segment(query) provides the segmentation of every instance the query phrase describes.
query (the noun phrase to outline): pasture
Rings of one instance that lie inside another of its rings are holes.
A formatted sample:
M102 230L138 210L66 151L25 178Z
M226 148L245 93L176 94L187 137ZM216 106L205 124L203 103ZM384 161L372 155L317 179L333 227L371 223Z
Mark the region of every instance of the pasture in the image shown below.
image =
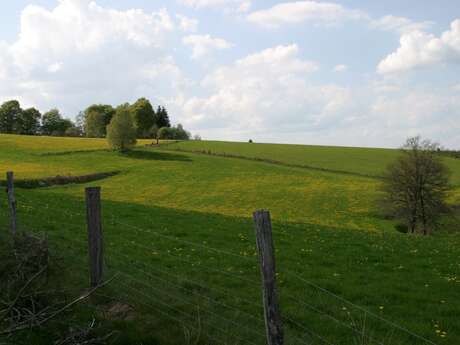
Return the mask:
M257 209L268 208L272 215L277 260L279 293L287 344L450 344L457 344L460 338L460 234L451 220L446 220L444 229L430 237L414 237L397 232L393 221L383 218L376 206L380 176L386 165L399 153L395 150L195 141L163 144L158 147L144 147L142 141L133 152L122 154L108 151L104 139L55 138L0 135L0 171L14 170L16 179L25 179L119 171L119 175L87 184L73 184L32 189L17 188L19 226L26 230L46 233L67 267L62 284L78 288L87 285L84 186L96 185L102 186L104 233L108 274L121 272L117 282L105 288L104 294L132 304L135 309L135 319L113 322L113 327L123 332L117 344L194 344L254 344L264 344L264 331L261 308L260 281L251 213ZM460 160L444 158L452 173L452 183L456 186L451 198L452 203L460 203ZM7 233L8 215L6 198L2 198L0 216L3 232ZM33 332L17 340L26 343L32 338L46 345L46 334ZM77 318L84 318L90 312L82 311Z

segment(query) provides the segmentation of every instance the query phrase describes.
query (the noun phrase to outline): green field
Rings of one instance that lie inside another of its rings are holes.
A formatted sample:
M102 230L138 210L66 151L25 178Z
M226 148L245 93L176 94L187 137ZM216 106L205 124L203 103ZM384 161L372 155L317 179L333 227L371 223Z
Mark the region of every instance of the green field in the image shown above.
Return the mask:
M279 291L287 344L430 344L400 329L404 328L437 344L457 344L460 337L460 235L448 219L444 228L431 237L412 237L395 231L395 222L383 218L375 205L381 175L386 165L399 154L396 150L196 141L165 144L157 148L139 147L125 155L107 151L104 139L73 139L0 135L0 166L2 171L13 170L17 179L41 178L59 175L79 175L120 170L118 175L92 183L17 190L20 226L31 231L45 232L72 269L67 283L83 287L87 283L84 204L84 186L96 185L102 186L104 226L108 273L123 272L106 293L135 305L137 320L116 325L125 335L117 340L119 344L194 344L182 324L199 329L190 336L201 344L264 344L258 267L251 214L254 210L264 208L271 210L277 256ZM444 158L452 173L452 182L456 187L451 196L451 203L460 203L460 160ZM6 199L1 198L0 224L6 229L8 221ZM392 321L392 326L381 319Z

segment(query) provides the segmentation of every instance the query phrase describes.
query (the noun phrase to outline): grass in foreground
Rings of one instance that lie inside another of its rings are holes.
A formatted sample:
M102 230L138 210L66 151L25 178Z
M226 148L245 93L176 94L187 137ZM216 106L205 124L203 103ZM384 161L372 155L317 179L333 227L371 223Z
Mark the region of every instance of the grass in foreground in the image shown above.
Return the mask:
M439 344L456 344L460 331L456 317L460 309L458 289L460 283L459 234L440 233L430 238L408 237L395 231L392 222L379 218L373 205L378 180L350 175L327 173L244 160L145 149L123 156L109 152L78 153L44 157L3 144L2 161L5 166L21 165L23 160L39 165L41 171L19 172L18 177L54 175L55 166L68 173L122 170L120 175L101 181L108 273L123 272L111 294L136 306L137 316L145 331L126 331L127 343L138 342L168 344L186 343L187 336L207 344L206 334L219 339L220 343L263 343L258 265L255 255L255 242L250 214L256 208L268 207L273 214L282 310L289 344L301 343L310 339L315 344L321 344L320 339L304 331L309 330L336 344L356 344L360 336L343 325L365 325L367 343L402 344L422 344L369 315L364 320L359 309L325 293L304 281L312 282L382 317L393 321ZM68 260L86 261L83 189L85 185L70 185L17 192L21 227L47 232ZM0 221L5 227L7 222L6 206L2 199ZM86 274L84 263L74 269ZM182 323L186 323L189 331L184 332Z

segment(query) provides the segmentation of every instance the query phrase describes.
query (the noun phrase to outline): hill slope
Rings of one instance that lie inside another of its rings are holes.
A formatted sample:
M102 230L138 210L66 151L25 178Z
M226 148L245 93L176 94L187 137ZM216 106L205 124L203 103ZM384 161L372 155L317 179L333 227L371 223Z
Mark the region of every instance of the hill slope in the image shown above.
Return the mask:
M221 343L264 343L260 304L259 276L251 214L257 208L269 208L273 216L282 310L289 344L323 343L304 327L332 343L355 344L359 338L354 331L361 330L364 315L368 337L383 343L392 333L393 344L426 344L362 311L361 307L437 343L455 345L460 333L457 317L460 306L458 290L460 271L460 234L441 232L430 238L409 237L394 230L394 222L380 218L374 205L379 179L354 175L358 162L377 157L367 165L368 172L376 173L393 152L361 151L355 160L342 160L347 174L292 167L249 160L190 153L166 151L179 144L180 149L217 149L215 142L181 143L163 148L139 148L127 155L106 151L91 151L103 147L104 142L65 138L62 148L59 138L36 138L0 135L0 169L13 169L18 179L70 174L74 175L119 170L120 174L97 182L33 189L17 189L19 224L24 229L48 233L50 240L62 254L69 270L85 277L86 245L84 187L96 184L102 187L103 215L108 273L121 272L119 280L110 294L135 306L143 331L132 334L127 343L151 343L172 344L184 343L183 324L201 319L202 336L217 337ZM340 168L337 162L344 154L340 149L322 148L275 145L278 159L290 164L297 162L331 170ZM257 154L257 158L271 157L271 145L224 143L234 148L235 155ZM8 216L5 198L0 198L0 224L7 228ZM355 304L349 304L309 284L317 285ZM302 152L313 152L319 159L310 162ZM86 287L86 279L71 283ZM221 333L236 322L229 335ZM447 335L441 336L434 324ZM47 155L58 150L61 154ZM227 152L227 146L218 149Z

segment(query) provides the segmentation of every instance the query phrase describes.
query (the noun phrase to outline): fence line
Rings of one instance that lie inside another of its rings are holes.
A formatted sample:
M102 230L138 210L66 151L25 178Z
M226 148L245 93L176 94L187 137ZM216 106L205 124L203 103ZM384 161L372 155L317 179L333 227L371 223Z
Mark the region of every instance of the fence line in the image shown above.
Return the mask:
M126 285L123 283L118 283L122 286L131 291L139 294L146 298L154 303L157 302L172 310L173 310L177 313L182 314L187 317L191 317L191 315L187 313L177 309L173 307L169 304L162 302L158 300L153 301L151 296L146 294L143 292L130 286ZM221 329L221 328L211 324L210 326L215 328L227 334L229 333L225 331ZM254 345L257 345L254 343L244 339L244 341ZM241 325L237 324L235 325L239 326ZM231 320L226 320L229 321Z
M281 317L276 309L276 294L274 299L270 295L275 293L274 284L275 277L274 268L274 257L265 257L262 249L263 243L257 231L257 243L262 271L269 268L269 276L264 275L265 289L264 294L265 298L266 324L267 337L269 345L283 345L283 338L280 320L287 320L301 330L327 344L333 344L322 336L314 332L304 325L288 317ZM155 280L165 283L179 291L187 291L202 299L209 301L213 306L218 305L235 311L258 322L264 321L233 305L228 305L213 298L179 285L170 280L156 276L134 264L138 263L146 268L146 263L141 263L122 253L114 255L108 254L109 262L102 265L100 261L101 268L107 266L112 267L111 261L120 263L120 261ZM110 226L119 227L127 227L136 231L197 248L206 251L233 258L243 259L245 263L255 264L252 258L203 244L182 239L153 230L137 226L120 221L114 214L108 214ZM284 273L299 280L303 283L325 294L362 312L366 321L369 316L416 339L432 345L437 345L434 342L372 312L304 278L297 273L289 270L283 270ZM345 328L375 344L384 345L383 343L362 332L356 327L351 326L327 312L303 300L290 295L286 297ZM195 303L150 284L128 273L120 271L124 277L138 284L187 304L194 306ZM86 224L84 220L85 215L64 210L58 210L72 219L82 219L82 224L77 224L67 221L57 222L47 218L46 223L62 226L63 228L72 227L83 230ZM131 241L129 245L123 244L127 248L141 248L148 251L154 250L184 262L191 264L190 260L174 253ZM30 206L22 204L22 200L31 201L22 196L14 200L19 200L17 207L17 215L21 216L22 211L26 211L28 216L37 217L36 210L40 214L44 215L40 207L36 207L33 201ZM205 286L187 278L181 277L159 269L155 267L149 267L151 271L157 272L201 286L212 292L220 290L227 298L232 294L222 288L216 289ZM260 286L260 284L249 279L198 262L199 268L217 272L250 284ZM264 335L250 328L243 326L239 323L229 319L210 310L203 310L203 312L264 338ZM88 249L88 244L75 238L67 238L61 234L61 238L73 244L77 243L84 248ZM152 297L133 287L124 283L120 283L124 287L141 295L152 301ZM184 314L188 317L193 317L184 311L178 310L171 305L160 300L155 301L176 312ZM269 227L269 244L273 232L286 236L292 235L284 232L274 231ZM261 308L261 305L237 296L241 301ZM92 285L98 285L102 278L102 271L101 276L92 281ZM19 229L24 229L28 224L20 219ZM126 258L134 265L125 262L118 257ZM273 267L266 266L269 261L273 261ZM299 337L293 336L292 338L304 342ZM127 238L117 233L120 239ZM247 339L241 340L256 345ZM89 244L93 243L90 236ZM269 314L272 310L276 314ZM176 320L183 324L181 320ZM71 249L76 252L75 248Z
M159 237L165 238L181 243L197 247L204 249L213 251L219 254L224 254L230 256L236 257L247 261L251 260L246 257L238 254L207 246L197 243L191 241L181 240L181 239L166 235L153 231L148 231L148 230L124 223L118 222L115 223L117 224L129 227L137 230L140 232L148 233L149 234L153 234Z
M315 307L314 306L303 301L292 297L288 297L291 299L316 312L317 313L326 317L338 324L349 329L355 333L359 335L363 336L367 338L367 340L380 345L384 345L384 344L376 340L372 339L369 335L365 335L357 329L353 327L325 312Z
M432 345L437 345L437 344L428 339L425 338L417 334L412 332L406 328L399 325L380 316L376 314L371 312L364 308L326 289L321 287L314 283L309 281L295 273L290 271L284 271L289 275L294 276L306 284L311 286L339 300L360 310L366 314L370 315L381 321L410 335L418 339L428 343Z
M190 279L175 275L169 272L164 271L157 268L150 268L150 270L164 274L168 275L177 279L186 281L197 285L204 288L211 290L219 290L212 288L206 287ZM152 275L148 272L135 266L133 266L136 270L140 271L144 274L148 275L154 279L159 279L164 281L167 282L167 281ZM238 299L240 299L246 303L256 306L260 308L261 306L250 301L238 297ZM231 296L229 292L225 291L224 295L229 296ZM129 259L129 257L123 254L118 254L123 256ZM221 289L221 292L225 290Z
M112 225L116 225L115 224L128 227L140 232L160 237L177 242L212 251L217 253L235 257L242 259L246 261L252 261L248 257L231 252L205 245L191 241L184 240L171 236L137 226L129 224L115 220L114 216L110 214L107 215L112 217ZM87 217L83 214L73 213L69 213L64 211L65 215L74 216ZM33 208L32 205L28 207ZM80 225L74 224L76 226Z
M229 277L238 279L244 282L250 283L255 286L257 285L256 282L225 271L214 268L199 263L197 264L201 267L191 268L197 270L200 268L204 268L210 271L220 273L229 276ZM191 262L185 258L181 257L170 252L160 250L156 247L152 248L136 243L130 243L129 245L141 248L150 251L153 249L160 254L165 254L186 263L190 264ZM75 238L59 236L69 242L76 244L85 248L87 247L87 243L82 241L76 240ZM52 221L46 221L54 224L66 226L69 225L73 227L81 229L84 226L70 223L69 224ZM132 262L137 262L145 267L145 263L141 263L138 261L122 253L118 253L115 255L122 256ZM261 307L260 305L248 300L243 299L239 297L239 299L242 299L244 302L249 303L255 306ZM151 269L165 274L172 275L170 272L162 271L157 268L149 268ZM191 281L190 279L186 279L198 285L199 285L196 281ZM107 257L109 258L111 257L110 250ZM107 262L107 265L110 265L110 262ZM144 273L148 273L147 272L143 270ZM221 291L225 291L222 288ZM200 285L204 287L206 286Z
M120 273L123 275L144 286L146 286L152 289L170 297L175 298L176 298L184 303L194 305L196 304L185 299L164 291L164 290L157 288L155 288L148 284L136 278L131 275L124 273ZM226 318L211 311L207 310L204 311L222 320L230 323L243 329L247 330L256 335L264 337L264 335L259 333L256 331L252 329L248 329L247 327L243 326L240 324ZM170 282L162 280L168 284L172 285ZM202 295L197 295L200 296Z
M196 265L198 265L210 271L215 272L234 278L238 279L247 283L249 283L254 286L258 286L260 285L256 282L250 279L245 278L235 274L215 268L212 268L206 265L204 265L200 263L196 263ZM179 256L167 251L166 252L161 250L156 247L151 248L137 243L131 243L132 246L138 247L148 251L150 251L153 249L158 253L165 254L169 256L173 257L181 261L188 263L190 263L190 261L180 256Z
M283 315L283 319L285 319L307 333L312 335L312 336L317 338L327 345L334 345L334 344L328 341L328 340L307 328L291 318L284 316ZM298 340L302 341L304 340L300 339Z

